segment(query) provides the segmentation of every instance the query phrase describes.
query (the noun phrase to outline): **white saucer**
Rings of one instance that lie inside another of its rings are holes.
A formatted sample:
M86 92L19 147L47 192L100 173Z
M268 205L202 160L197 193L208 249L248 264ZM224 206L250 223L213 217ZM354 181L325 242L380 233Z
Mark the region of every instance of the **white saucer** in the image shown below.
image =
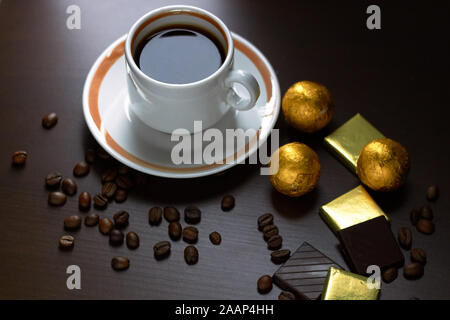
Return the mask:
M214 126L223 132L227 129L240 128L244 130L253 129L256 133L244 147L229 154L224 155L224 159L237 159L233 161L223 161L223 164L191 164L175 165L171 159L172 148L179 142L171 142L171 135L154 130L148 127L131 113L128 106L128 101L124 55L124 43L126 35L120 38L113 43L101 54L92 67L85 82L83 93L83 110L88 127L97 141L106 151L123 164L142 172L153 175L174 178L190 178L211 175L222 171L242 162L257 150L267 139L278 117L280 106L280 90L276 75L270 64L260 51L245 39L233 33L235 48L235 68L249 71L256 77L261 89L261 94L255 107L248 111L236 111L232 109Z

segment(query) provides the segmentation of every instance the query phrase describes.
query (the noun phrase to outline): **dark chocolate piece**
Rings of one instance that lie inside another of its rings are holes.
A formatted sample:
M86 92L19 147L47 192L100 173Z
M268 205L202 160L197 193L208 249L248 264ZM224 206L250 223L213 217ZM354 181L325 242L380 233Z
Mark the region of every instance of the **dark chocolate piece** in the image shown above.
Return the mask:
M319 299L330 267L343 268L306 242L304 242L280 268L274 273L273 278L274 283L283 290L290 291L295 295L297 299L308 300L312 300Z
M404 257L393 235L389 224L384 217L381 216L355 225L341 230L337 232L343 254L352 271L361 275L367 275L367 267L371 265L377 265L383 271L391 267L401 267L404 263Z

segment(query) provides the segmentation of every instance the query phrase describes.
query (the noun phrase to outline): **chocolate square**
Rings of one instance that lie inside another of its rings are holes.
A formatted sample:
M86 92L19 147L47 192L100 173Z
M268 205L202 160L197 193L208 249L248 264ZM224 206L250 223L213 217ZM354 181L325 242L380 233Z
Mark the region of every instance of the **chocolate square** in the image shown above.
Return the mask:
M274 273L273 278L274 283L283 290L290 291L295 295L297 299L308 300L312 300L319 299L321 295L324 283L325 283L328 271L332 266L341 269L343 268L306 242L301 245L281 267Z
M352 271L361 275L367 275L367 267L371 265L378 265L382 271L391 267L401 267L404 263L404 257L393 235L389 224L383 216L375 218L338 231L337 235L340 242L344 257L349 265Z

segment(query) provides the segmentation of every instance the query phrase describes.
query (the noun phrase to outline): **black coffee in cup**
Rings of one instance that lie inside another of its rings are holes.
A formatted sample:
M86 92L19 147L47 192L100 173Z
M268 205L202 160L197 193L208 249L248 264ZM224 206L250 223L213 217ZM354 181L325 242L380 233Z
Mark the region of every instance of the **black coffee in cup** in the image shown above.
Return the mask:
M138 44L135 51L134 59L138 67L147 75L151 78L165 83L174 84L183 84L195 82L206 78L218 70L224 61L226 55L225 50L219 41L213 35L206 31L192 26L172 25L152 32L141 40Z

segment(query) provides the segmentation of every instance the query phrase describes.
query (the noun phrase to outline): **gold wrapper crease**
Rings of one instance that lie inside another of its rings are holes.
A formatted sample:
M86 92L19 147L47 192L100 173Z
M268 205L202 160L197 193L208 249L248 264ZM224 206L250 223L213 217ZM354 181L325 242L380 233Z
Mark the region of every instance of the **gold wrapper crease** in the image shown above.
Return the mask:
M380 132L363 117L358 113L328 136L325 139L325 144L349 169L355 173L360 152L367 144L375 139L384 138L383 134Z
M320 215L332 231L336 233L340 230L344 229L380 216L384 216L388 222L389 221L388 217L376 203L362 185L361 185L348 192L325 205L320 208Z
M379 297L380 289L372 289L367 286L367 278L363 276L335 268L331 267L328 272L322 293L322 300L377 300Z

